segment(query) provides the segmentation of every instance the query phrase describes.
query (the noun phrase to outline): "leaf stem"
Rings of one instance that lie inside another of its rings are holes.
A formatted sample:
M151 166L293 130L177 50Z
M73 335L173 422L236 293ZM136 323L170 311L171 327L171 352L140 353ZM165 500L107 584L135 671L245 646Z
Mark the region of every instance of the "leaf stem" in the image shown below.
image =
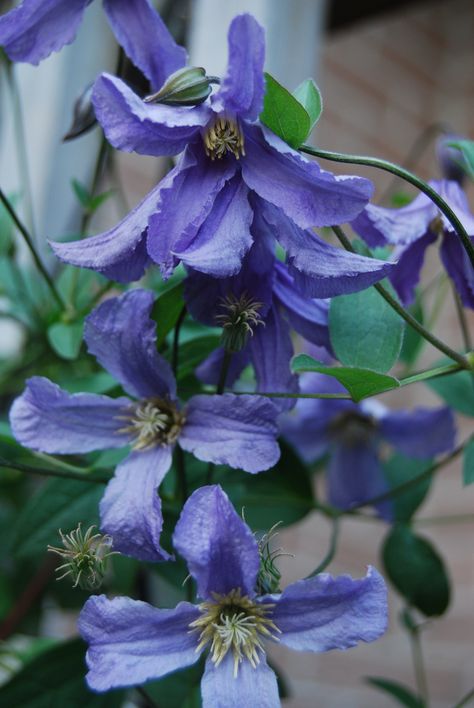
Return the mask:
M373 286L393 309L414 329L425 339L431 343L437 349L458 363L464 369L471 370L471 366L467 359L452 349L447 345L426 329L402 306L398 302L389 292L386 288L379 283L377 283ZM354 249L350 241L340 226L333 226L332 229L346 250L354 253Z
M179 360L179 340L180 330L186 315L187 311L186 305L184 305L180 313L177 321L175 325L173 337L172 358L172 369L175 376L176 377Z
M423 657L421 638L420 627L413 623L408 630L410 640L415 677L418 693L424 707L424 708L428 708L429 704L429 699L428 686L426 674Z
M313 572L305 578L308 579L313 577L325 570L327 566L331 563L335 556L337 549L337 544L339 535L341 514L337 513L332 516L332 527L328 550L323 559Z
M473 688L458 702L455 704L454 708L463 708L471 703L471 700L474 699L474 688Z
M110 481L110 477L105 476L98 476L90 477L87 473L71 472L73 471L67 472L62 470L39 467L32 467L19 463L12 462L0 456L0 467L19 471L31 474L76 480L86 482L97 484L106 484Z
M307 145L302 145L299 149L300 151L314 156L332 161L353 164L359 164L374 167L394 174L410 183L423 192L432 200L449 221L460 239L474 268L474 247L463 225L455 213L436 191L428 184L420 178L406 169L394 163L378 158L366 156L359 156L323 150L311 147Z
M34 261L38 269L43 276L54 298L59 306L62 310L66 309L65 304L56 288L52 279L42 262L36 250L29 232L20 220L10 202L0 187L0 200L9 214L18 229L23 237L30 251Z

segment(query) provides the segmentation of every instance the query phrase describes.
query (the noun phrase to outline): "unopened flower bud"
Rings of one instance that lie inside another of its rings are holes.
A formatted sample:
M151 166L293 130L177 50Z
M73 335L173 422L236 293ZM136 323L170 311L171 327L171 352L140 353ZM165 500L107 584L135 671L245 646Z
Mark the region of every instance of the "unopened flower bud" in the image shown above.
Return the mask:
M48 546L48 550L57 554L67 562L57 568L57 572L64 571L56 580L60 580L69 575L73 583L73 587L79 587L86 590L95 590L99 588L105 575L107 558L115 553L110 550L112 546L112 540L110 536L97 533L93 533L95 526L91 526L84 534L79 523L78 528L65 535L60 529L59 533L63 546L62 548Z
M92 102L92 94L93 84L91 83L82 92L75 101L73 109L73 117L71 125L69 129L63 138L64 142L72 140L82 135L90 130L97 123L94 108Z
M265 325L259 312L263 304L252 299L244 292L238 299L234 294L230 294L221 301L220 306L223 312L215 317L217 322L223 329L222 336L222 345L225 350L231 352L237 352L242 350L246 344L249 336L253 336L254 331L258 325Z
M200 67L187 67L172 73L165 83L158 92L144 98L145 103L161 103L174 106L195 106L204 102L208 97L212 91L211 84L217 82L217 78L207 76L204 68Z
M464 139L460 136L452 134L444 134L436 141L436 151L443 178L456 181L460 184L464 182L466 175L466 171L464 165L464 158L460 149L450 144Z

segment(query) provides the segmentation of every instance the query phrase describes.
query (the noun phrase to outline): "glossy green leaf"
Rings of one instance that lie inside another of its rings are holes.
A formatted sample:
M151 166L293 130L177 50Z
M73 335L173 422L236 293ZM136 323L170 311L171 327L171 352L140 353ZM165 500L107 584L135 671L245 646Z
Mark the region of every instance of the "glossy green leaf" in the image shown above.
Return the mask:
M360 292L331 298L329 321L330 339L336 355L343 365L370 369L383 373L387 372L395 363L400 353L403 340L404 322L373 287Z
M474 416L474 374L467 371L463 371L427 381L428 386L437 393L446 403L459 412L469 416ZM449 359L444 359L438 364L452 363Z
M58 530L69 531L75 528L80 521L86 530L92 524L98 525L98 505L106 487L102 484L92 482L61 479L49 479L40 488L36 494L31 497L19 516L15 525L13 536L13 550L19 558L36 558L44 554L48 544L58 545ZM90 473L89 477L93 479L94 475Z
M355 367L331 367L320 362L305 354L295 356L292 360L291 365L293 373L300 374L306 372L316 372L331 376L339 381L347 390L353 399L356 402L368 397L399 387L400 383L397 379L391 376L367 369Z
M80 640L76 639L46 650L30 661L9 681L0 687L0 705L11 708L120 708L123 703L124 695L122 691L111 691L104 694L97 694L89 690L85 681L86 668L85 661L86 644Z
M474 481L474 439L472 439L466 447L464 451L463 472L463 481L464 485L471 485Z
M427 616L435 616L443 614L449 605L450 597L450 583L442 559L429 541L422 537L414 534L412 530L406 525L397 525L389 533L385 540L382 550L383 561L387 575L395 587L408 603Z
M366 681L373 686L388 694L397 702L407 708L425 708L422 700L409 688L398 682L379 677L367 677Z
M310 132L319 119L321 115L323 107L322 97L318 87L313 80L309 78L304 81L297 87L293 93L293 96L302 104L309 116L310 120L310 125L309 132Z
M391 488L395 488L406 483L423 474L431 465L431 460L418 460L406 457L397 453L392 456L384 465L384 472ZM394 496L392 502L394 509L394 517L396 521L403 522L408 522L426 497L431 485L432 477L428 477L409 488L404 492Z
M263 109L259 120L292 147L296 149L304 142L310 132L311 120L308 113L300 102L285 88L280 84L269 74L265 72L266 86Z
M48 340L55 352L61 357L68 360L73 360L77 358L81 347L83 335L83 326L82 322L73 322L69 323L61 322L56 322L48 327L47 334Z
M169 332L173 329L177 322L184 306L183 293L184 287L181 281L174 286L167 290L158 297L153 307L152 314L152 319L157 323L157 342L158 348L162 346Z

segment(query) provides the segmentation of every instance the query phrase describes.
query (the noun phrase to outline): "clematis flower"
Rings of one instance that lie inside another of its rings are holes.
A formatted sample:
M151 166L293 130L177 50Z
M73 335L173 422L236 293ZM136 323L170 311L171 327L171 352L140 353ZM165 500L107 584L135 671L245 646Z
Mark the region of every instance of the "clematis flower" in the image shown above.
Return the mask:
M440 256L447 273L452 280L465 307L474 308L474 271L462 243L450 223L437 207L423 192L417 196L410 204L398 209L385 208L369 204L365 209L352 223L354 230L371 246L390 244L395 246L395 252L398 262L389 277L402 302L407 306L413 302L415 294L415 288L419 281L426 248L441 236ZM470 211L466 196L458 182L446 180L428 182L449 205L463 224L474 244L474 216Z
M92 0L23 0L17 7L0 17L0 43L11 60L36 64L75 39L78 29L87 6L91 4ZM187 55L184 49L175 43L158 14L148 0L103 0L103 5L112 30L117 40L133 63L141 70L155 88L160 87L168 76L181 67L186 60ZM144 49L152 41L155 47L155 52L152 56Z
M110 143L119 150L157 156L182 154L174 168L119 224L106 232L80 241L50 244L58 257L67 263L95 270L114 280L126 282L140 278L151 261L159 264L164 277L168 277L179 262L213 277L228 277L238 273L245 255L259 235L260 226L255 222L261 212L292 261L292 265L303 277L336 278L351 284L353 289L361 289L381 279L393 268L393 264L357 256L350 257L319 239L310 229L352 220L363 208L372 194L372 183L359 177L336 177L305 158L258 122L264 95L264 31L252 16L246 14L234 18L229 29L229 60L227 72L218 90L200 105L189 107L156 104L142 100L121 79L103 73L94 84L93 99L96 115ZM149 50L151 58L155 50L151 44Z
M453 448L455 443L455 426L452 411L448 406L434 409L419 408L409 411L390 411L376 399L367 399L358 404L342 399L300 399L292 412L282 422L282 433L306 462L312 462L328 452L330 456L327 473L328 500L331 505L344 510L389 491L381 463L380 448L383 443L387 443L404 456L420 459L428 459ZM321 374L306 374L299 378L303 393L330 393L345 392L344 388L335 380ZM390 522L393 517L392 503L388 500L374 505L380 515Z
M175 444L204 461L227 465L254 473L273 467L279 457L276 420L278 411L269 400L258 396L196 395L181 409L176 397L176 383L169 364L157 353L155 326L149 315L153 305L153 293L142 290L132 290L117 298L109 299L96 308L86 320L85 339L89 350L132 398L83 393L71 395L41 376L29 379L25 392L14 402L10 415L13 434L25 447L53 454L85 453L90 451L131 446L131 452L117 467L114 478L108 484L100 505L101 528L113 538L114 549L143 560L166 560L170 556L160 547L159 540L162 524L161 504L157 489L170 466Z
M206 666L201 685L203 708L276 708L280 705L276 677L266 662L264 642L278 641L289 648L301 651L319 652L354 647L359 641L372 642L383 634L387 624L386 585L377 571L370 567L365 579L353 580L348 574L334 578L325 573L291 584L281 593L258 596L255 590L260 561L257 542L251 531L234 510L225 493L218 485L203 487L194 492L184 507L174 533L174 547L187 562L190 573L196 582L200 604L181 602L173 609L158 609L146 603L123 597L108 600L105 595L91 597L86 603L79 618L79 631L89 645L86 659L89 669L86 679L92 690L105 691L115 687L138 685L195 663L203 652L207 652Z

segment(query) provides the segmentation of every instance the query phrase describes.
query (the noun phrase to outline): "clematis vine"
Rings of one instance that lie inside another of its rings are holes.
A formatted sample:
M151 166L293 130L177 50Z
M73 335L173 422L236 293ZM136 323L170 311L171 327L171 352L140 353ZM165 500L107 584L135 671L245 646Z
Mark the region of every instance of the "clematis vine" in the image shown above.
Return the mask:
M28 380L26 390L13 404L10 415L13 434L25 447L53 454L68 454L131 446L131 452L118 466L114 476L107 486L100 505L101 528L113 538L114 550L145 560L166 560L171 556L159 545L163 519L157 489L171 465L173 448L177 444L203 461L224 464L253 473L273 467L279 457L276 418L279 412L268 399L253 396L217 395L195 395L181 409L176 396L176 383L169 364L156 350L155 324L149 315L153 305L153 293L142 290L132 290L119 297L107 300L92 312L85 323L85 340L89 350L132 398L83 393L71 395L44 377L34 377Z
M90 597L81 612L78 629L89 646L86 658L89 669L86 680L93 690L106 691L112 688L140 684L194 664L205 651L207 655L201 690L204 708L276 708L280 705L276 677L267 664L264 642L276 642L299 651L321 652L354 647L359 641L372 642L384 633L387 623L386 586L376 569L370 568L365 578L353 580L348 574L334 578L325 573L291 584L281 593L258 595L255 590L260 563L258 544L250 529L238 515L220 486L203 487L194 492L184 507L173 536L174 547L186 561L191 575L197 583L199 605L181 601L174 609L158 609L146 603L122 597L109 600L105 595Z
M352 223L354 230L372 247L389 244L395 246L394 254L398 262L389 277L402 302L407 306L413 302L415 295L415 288L419 281L426 249L441 237L440 256L445 269L456 289L464 306L474 309L474 272L468 256L452 225L425 194L419 194L409 205L397 209L387 208L370 204ZM429 181L430 186L435 189L457 215L474 244L474 216L470 210L466 196L458 181L450 180Z
M306 462L313 462L329 451L330 457L327 474L328 500L331 505L344 510L388 492L389 488L381 463L381 444L386 443L402 454L416 459L428 459L454 448L456 432L453 413L448 406L434 409L418 408L411 411L391 411L375 399L367 399L358 404L342 399L301 399L290 414L282 421L282 433ZM303 393L332 393L343 392L344 388L335 380L320 374L305 374L300 379L300 385ZM390 499L375 505L379 515L389 521L393 521L393 507Z
M86 9L93 0L23 0L18 6L0 17L0 44L12 61L36 64L74 40ZM149 80L152 87L159 88L168 76L182 66L187 56L185 49L176 44L158 14L153 8L149 0L103 0L103 6L111 28L117 40L133 63L138 67ZM155 52L152 56L144 49L148 42L154 42Z
M264 95L264 31L251 15L240 15L231 22L229 33L229 60L227 72L218 89L204 102L194 106L174 106L142 100L121 79L103 73L94 84L93 99L96 115L110 143L120 150L155 156L182 154L174 168L119 224L106 232L80 241L50 244L58 257L67 263L95 270L112 279L127 282L138 279L151 262L159 264L164 277L168 277L179 262L200 272L220 278L238 274L245 255L261 236L261 218L287 252L291 265L302 279L314 277L322 281L338 278L346 281L349 291L363 288L381 279L391 271L394 264L359 256L350 256L324 242L311 229L345 222L354 219L368 202L372 192L371 182L358 177L337 177L309 161L258 122ZM153 57L156 50L145 36L141 48Z

